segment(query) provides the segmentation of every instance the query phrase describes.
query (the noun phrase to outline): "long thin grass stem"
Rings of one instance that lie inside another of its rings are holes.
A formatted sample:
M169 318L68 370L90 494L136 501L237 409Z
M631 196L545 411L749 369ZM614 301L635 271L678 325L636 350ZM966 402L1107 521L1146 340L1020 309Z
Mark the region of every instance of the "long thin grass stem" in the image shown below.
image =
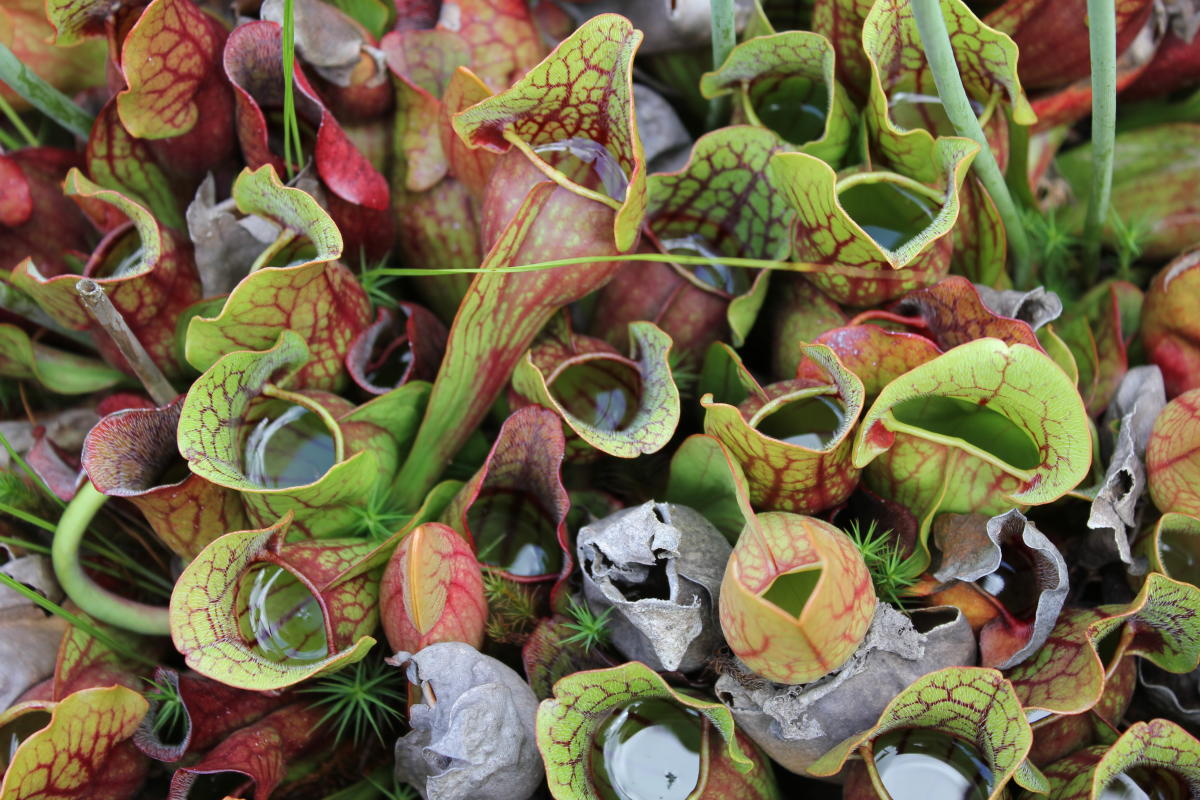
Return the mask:
M36 147L40 144L37 138L24 122L20 116L7 100L0 93L0 110L9 121L24 140L26 145L30 147Z
M85 139L89 136L94 119L68 97L46 82L18 59L11 49L0 42L0 79L33 106L67 130Z
M285 169L290 180L299 169L303 160L299 127L295 105L294 88L295 58L295 17L294 0L284 0L282 38L284 110L284 155Z
M912 0L912 7L926 57L934 77L943 108L959 135L972 139L980 145L980 151L973 164L974 169L994 202L1005 226L1009 248L1013 256L1015 285L1026 288L1032 279L1031 250L1021 218L963 86L939 0Z
M1114 0L1088 0L1087 7L1088 11L1092 94L1092 178L1083 234L1086 251L1086 260L1089 279L1094 281L1098 274L1102 233L1110 202L1115 148L1116 108L1116 29Z

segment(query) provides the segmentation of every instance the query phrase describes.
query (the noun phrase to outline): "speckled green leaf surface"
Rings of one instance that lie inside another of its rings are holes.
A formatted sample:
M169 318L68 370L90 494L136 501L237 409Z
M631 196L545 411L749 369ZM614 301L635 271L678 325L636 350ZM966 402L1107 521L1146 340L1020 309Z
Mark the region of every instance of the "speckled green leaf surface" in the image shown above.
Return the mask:
M1110 747L1098 746L1082 750L1046 768L1046 775L1050 781L1049 800L1094 800L1118 793L1148 790L1162 797L1185 796L1200 784L1200 742L1187 730L1167 719L1134 722Z

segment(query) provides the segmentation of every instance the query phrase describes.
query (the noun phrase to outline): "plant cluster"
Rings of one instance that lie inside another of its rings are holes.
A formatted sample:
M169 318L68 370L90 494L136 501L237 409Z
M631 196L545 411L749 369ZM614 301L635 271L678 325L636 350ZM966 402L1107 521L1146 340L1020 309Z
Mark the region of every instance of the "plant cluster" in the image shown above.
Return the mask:
M1200 213L1200 45L1192 4L1129 0L841 0L684 3L548 0L11 0L0 16L0 800L170 798L513 800L981 797L1196 797L1200 781Z

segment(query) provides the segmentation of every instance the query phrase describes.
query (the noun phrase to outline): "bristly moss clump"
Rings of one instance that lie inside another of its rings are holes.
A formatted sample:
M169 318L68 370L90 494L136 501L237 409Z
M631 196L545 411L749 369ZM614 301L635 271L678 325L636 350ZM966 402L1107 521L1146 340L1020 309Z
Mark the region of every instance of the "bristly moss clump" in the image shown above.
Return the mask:
M318 680L298 691L317 697L312 705L327 708L317 726L329 725L335 733L335 741L339 743L348 735L358 746L364 744L372 732L385 747L394 738L404 717L402 712L406 705L404 672L385 663L381 656L374 655Z
M521 644L535 628L540 618L537 600L529 588L490 570L483 570L483 588L489 611L485 629L486 636L493 641L514 644Z
M568 613L572 619L563 625L574 633L561 641L562 644L580 644L586 652L590 652L595 648L604 646L609 641L610 633L606 625L614 608L610 607L598 614L594 613L586 602L578 602L573 596L568 602Z
M859 550L870 573L876 594L881 599L903 610L908 599L908 590L920 579L921 571L914 560L903 555L899 543L893 538L891 529L879 532L875 521L871 521L864 533L858 521L853 520L846 531Z

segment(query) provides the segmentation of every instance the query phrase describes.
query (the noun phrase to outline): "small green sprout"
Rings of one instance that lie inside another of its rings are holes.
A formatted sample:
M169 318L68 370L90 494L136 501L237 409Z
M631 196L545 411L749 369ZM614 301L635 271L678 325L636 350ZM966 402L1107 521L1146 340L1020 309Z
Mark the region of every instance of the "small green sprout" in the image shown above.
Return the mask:
M907 590L917 582L921 574L916 561L903 555L898 542L894 541L891 529L879 532L875 521L871 521L864 533L858 521L854 519L846 531L859 550L870 573L877 597L903 609L908 594Z
M154 711L152 730L159 739L165 742L181 742L184 736L188 722L188 714L176 682L164 678L161 682L143 678L150 687L143 695L150 702Z
M388 734L393 733L403 719L401 711L406 704L404 671L387 665L381 657L370 657L322 678L298 691L317 697L313 706L327 706L326 712L316 725L320 726L329 723L335 732L335 741L339 743L348 735L356 744L363 745L372 731L382 745L388 743Z
M371 302L373 309L383 307L394 309L398 307L398 299L386 288L399 279L399 276L387 273L386 260L379 261L374 267L367 267L364 261L360 260L360 268L358 276L358 280Z
M594 613L586 602L578 602L573 597L568 600L568 612L573 620L563 626L575 632L560 642L565 645L577 643L581 644L586 652L607 643L610 633L607 627L607 623L613 609L609 607L599 614Z
M356 518L361 533L373 540L382 540L394 533L411 518L411 514L401 511L393 506L393 498L389 497L387 487L378 485L368 497L364 505L351 507L351 511Z

